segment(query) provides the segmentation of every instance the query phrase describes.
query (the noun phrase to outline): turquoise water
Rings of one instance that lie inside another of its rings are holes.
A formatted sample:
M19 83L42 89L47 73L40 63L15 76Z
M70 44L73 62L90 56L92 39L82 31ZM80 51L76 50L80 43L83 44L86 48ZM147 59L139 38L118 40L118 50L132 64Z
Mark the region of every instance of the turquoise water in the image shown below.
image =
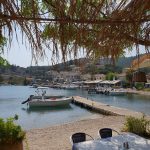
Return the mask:
M93 114L93 113L72 104L71 103L69 107L52 108L32 109L32 110L28 108L26 104L22 105L21 102L27 99L31 94L35 94L35 89L27 86L0 86L0 117L5 118L18 114L19 116L18 124L19 124L25 129L39 128L46 127L53 125L65 123L80 119L89 116ZM58 95L73 96L77 95L85 97L101 102L111 105L117 106L143 112L150 115L150 97L148 96L133 95L121 96L107 96L100 94L94 94L90 95L86 92L88 91L76 90L69 90L53 89L50 88L47 90L47 94L54 95Z

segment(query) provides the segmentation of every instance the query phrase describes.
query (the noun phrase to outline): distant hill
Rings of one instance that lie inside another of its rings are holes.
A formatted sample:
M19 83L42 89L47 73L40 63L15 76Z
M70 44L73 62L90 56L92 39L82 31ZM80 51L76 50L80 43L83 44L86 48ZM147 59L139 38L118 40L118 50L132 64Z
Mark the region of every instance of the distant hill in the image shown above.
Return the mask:
M117 60L116 65L117 66L121 67L122 68L129 68L132 62L136 57L137 56L132 56L134 57L121 57Z
M38 78L45 77L45 73L53 69L59 71L69 71L70 69L70 67L71 65L82 66L83 68L87 65L85 64L89 64L89 60L88 60L84 58L81 58L79 59L67 61L66 63L60 63L53 66L33 66L25 68L13 65L12 65L8 67L2 67L1 65L0 70L0 74L14 75L27 76L37 77ZM119 58L116 62L116 67L122 68L121 69L130 67L131 63L136 57L136 56L132 57L123 57Z

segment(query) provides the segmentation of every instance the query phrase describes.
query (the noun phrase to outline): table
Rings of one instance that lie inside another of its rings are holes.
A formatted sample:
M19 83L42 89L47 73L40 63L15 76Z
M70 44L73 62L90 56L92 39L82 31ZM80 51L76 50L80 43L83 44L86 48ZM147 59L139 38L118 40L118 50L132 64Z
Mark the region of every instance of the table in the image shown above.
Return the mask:
M129 148L129 150L150 150L150 140L148 140L137 135L132 133L125 133L123 134L119 134L121 135L114 136L110 138L103 139L99 139L88 141L77 143L74 144L72 148L72 150L124 150L123 144L124 142L128 142Z

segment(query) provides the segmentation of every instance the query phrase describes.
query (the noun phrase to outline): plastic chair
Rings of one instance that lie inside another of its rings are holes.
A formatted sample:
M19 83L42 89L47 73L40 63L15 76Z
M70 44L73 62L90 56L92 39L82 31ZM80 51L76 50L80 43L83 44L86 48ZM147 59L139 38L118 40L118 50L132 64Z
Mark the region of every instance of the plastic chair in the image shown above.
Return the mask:
M70 138L70 140L72 144L80 142L82 142L86 141L86 137L90 137L90 139L94 140L93 137L88 134L81 132L77 132L79 133L74 133Z
M117 133L118 134L120 133L115 130L110 128L103 128L99 130L99 134L101 138L105 138L112 137L112 133L113 131Z

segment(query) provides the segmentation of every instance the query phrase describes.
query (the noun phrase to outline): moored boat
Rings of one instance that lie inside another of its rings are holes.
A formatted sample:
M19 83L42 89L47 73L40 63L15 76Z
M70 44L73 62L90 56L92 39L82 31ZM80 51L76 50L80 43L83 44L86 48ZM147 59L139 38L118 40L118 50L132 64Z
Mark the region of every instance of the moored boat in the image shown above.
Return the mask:
M65 85L64 88L64 89L71 90L75 90L79 87L77 85L71 84L67 84L69 85Z
M45 92L44 88L42 88L42 92L41 95L36 96L32 95L30 95L30 96L27 100L22 102L22 104L23 104L27 103L29 106L30 107L35 107L52 106L69 105L72 100L72 97L58 96L48 96L44 95L46 94L46 90ZM38 93L39 95L39 92Z
M126 91L121 89L111 89L113 90L109 90L108 95L116 96L119 95L125 95L126 93Z
M37 107L42 106L58 106L62 105L60 106L65 105L69 105L72 99L71 97L65 97L61 98L57 98L45 99L32 99L32 100L28 102L29 107L36 107L39 106Z
M36 84L32 84L34 85L30 86L30 88L38 88L38 85Z

